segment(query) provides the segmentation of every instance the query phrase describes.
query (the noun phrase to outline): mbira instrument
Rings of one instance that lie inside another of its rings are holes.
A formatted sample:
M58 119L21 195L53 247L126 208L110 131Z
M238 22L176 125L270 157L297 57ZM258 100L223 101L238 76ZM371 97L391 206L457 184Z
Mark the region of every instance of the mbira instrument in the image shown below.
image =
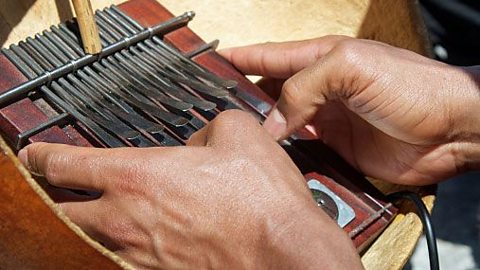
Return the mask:
M186 26L195 14L189 11L175 18L155 0L131 0L118 6L112 6L96 13L95 18L100 33L103 50L97 55L84 54L76 22L70 21L54 26L0 52L0 130L10 147L17 151L29 143L43 141L93 147L145 147L182 145L195 132L224 110L239 109L247 111L262 121L275 102L214 51L217 41L206 43ZM394 217L396 210L366 179L321 142L313 140L299 140L292 138L281 144L301 170L318 205L347 232L359 251L366 247Z

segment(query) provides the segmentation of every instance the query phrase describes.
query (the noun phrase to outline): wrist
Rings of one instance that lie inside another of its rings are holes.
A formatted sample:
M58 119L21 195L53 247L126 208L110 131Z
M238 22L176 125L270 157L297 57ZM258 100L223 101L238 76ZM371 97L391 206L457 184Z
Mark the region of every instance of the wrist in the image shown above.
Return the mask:
M454 95L452 99L454 101L452 105L456 110L454 120L454 134L451 140L454 146L454 150L458 166L462 171L475 170L480 169L480 66L458 68L464 75L459 77L460 81L453 91Z
M292 211L286 220L281 225L275 226L275 230L267 238L269 241L267 251L271 260L268 265L273 268L288 269L363 269L357 252L352 242L339 226L331 220L332 219L314 204L312 199L312 202L305 203L301 208L296 211Z

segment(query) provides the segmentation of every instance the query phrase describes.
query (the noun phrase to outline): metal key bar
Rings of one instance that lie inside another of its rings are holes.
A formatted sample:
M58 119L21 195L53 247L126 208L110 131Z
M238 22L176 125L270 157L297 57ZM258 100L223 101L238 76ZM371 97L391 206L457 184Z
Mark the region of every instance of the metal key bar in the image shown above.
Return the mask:
M69 53L68 49L70 49L78 56L72 59L73 60L82 57L85 55L83 51L79 45L71 40L64 37L61 30L57 27L52 25L51 30L53 32L46 32L45 30L44 34L53 42L56 42L54 41L65 43L66 46L62 46L61 48L69 48L67 49L62 49L66 52L67 50Z
M163 132L164 126L149 121L145 119L132 110L133 111L126 112L122 110L118 107L113 104L104 101L102 96L96 91L92 91L91 89L87 89L87 86L80 82L79 80L72 76L70 78L73 83L77 85L77 89L94 102L104 109L111 111L117 117L131 125L135 127L141 133L148 137L152 136L156 138L150 138L156 145L161 145L161 142L158 141L158 134L164 136Z
M186 110L190 108L192 106L185 103L182 103L176 100L171 99L159 93L155 93L158 100L167 106L180 110ZM61 36L63 40L67 41L75 46L74 48L80 48L80 46L73 41L72 38L75 35L67 28L62 28L62 30L57 33L57 34ZM102 34L106 32L104 30L101 26L99 29ZM127 70L131 69L127 66ZM85 67L86 70L90 68L86 67ZM111 57L110 55L107 59ZM134 76L138 74L134 74L133 76ZM94 65L96 64L95 62Z
M170 109L180 109L179 112L188 110L192 108L192 104L177 100L167 96L157 90L157 89L161 89L168 93L168 88L164 88L160 85L153 84L144 88L137 88L132 91L139 91L146 96L157 100L165 106L171 106L171 102L177 103L181 102L188 105L183 108L179 108L176 106L170 107ZM134 66L129 65L129 63L121 62L116 62L112 59L108 59L110 64L116 67L119 72L124 73L124 75L131 78L142 85L149 82L149 78L144 75L141 71ZM164 100L158 98L162 96ZM166 99L171 100L166 103ZM130 75L126 75L126 73Z
M23 97L36 88L40 86L48 83L81 67L85 66L94 62L101 58L112 54L140 41L152 37L153 35L166 33L178 28L184 26L193 18L194 14L193 12L188 12L178 17L174 18L156 26L144 30L130 37L125 38L122 40L103 49L101 53L97 55L86 55L63 66L50 71L46 72L39 76L7 91L1 94L0 95L0 106L4 106L17 100Z
M110 147L118 147L125 146L124 144L106 132L92 121L81 114L73 107L72 107L66 103L56 95L46 86L42 86L40 89L43 94L64 112L68 112L72 116L85 125L99 139L106 145ZM20 54L16 54L12 49L11 51L5 50L5 55L23 72L26 77L30 79L36 76L35 72L42 72L42 68L20 48L16 47L16 51ZM23 141L28 140L25 135ZM55 81L51 85L57 85ZM28 130L27 133L31 133Z
M62 86L53 83L52 86L56 93L72 106L75 107L86 116L91 119L92 119L104 128L119 137L127 144L132 144L137 146L146 143L145 141L138 132L130 128L117 119L115 119L113 115L109 115L106 111L103 111L92 103L87 104L83 103L85 99L77 89L63 79Z
M86 104L86 106L79 106L81 104L87 100L75 89L62 78L60 78L59 81L63 88L70 90L70 96L67 96L66 92L56 92L68 101L72 105L78 106L77 108L83 108L83 113L91 118L95 119L106 128L114 132L117 136L138 146L147 146L151 145L142 138L139 133L131 129L117 118L91 103ZM32 45L31 52L34 59L38 61L38 57L42 56L55 66L60 66L63 64L54 55L41 45L35 43L34 39L27 39L26 45ZM93 112L98 114L99 116L89 113L87 108L91 108ZM53 88L58 91L60 88L55 85ZM103 116L103 119L99 118Z
M188 58L192 58L199 55L211 50L216 50L219 44L219 40L217 39L207 43L206 43L189 52L184 54L184 56Z
M125 124L118 118L108 110L98 103L94 102L89 102L87 106L80 106L84 109L86 114L91 117L100 124L105 126L106 129L111 131L116 135L134 145L139 147L143 147L154 146L155 141L153 143L149 141L145 138L137 131ZM81 91L79 87L74 88L73 86L67 83L62 85L65 89L69 90L69 94L77 99L76 107L80 105L77 102L87 100L90 99L84 94L85 90ZM94 114L88 112L88 107ZM99 115L95 115L96 112ZM93 92L88 90L87 90L89 92Z
M122 30L115 25L111 25L111 22L107 23L103 18L103 14L99 10L96 14L100 17L97 20L101 33L107 33L111 34L115 38L119 38L123 35L128 35L128 32ZM129 67L123 67L127 70L134 69L136 74L132 74L133 79L137 74L143 74L141 67L142 65L137 63L136 65L129 65ZM181 100L186 100L179 97L178 93L179 94L183 94L180 91L172 95L172 91L170 90L169 84L166 88L162 87L163 92L164 92L172 97L177 98ZM152 83L152 87L158 88L158 83ZM128 55L126 58L121 58L123 65L125 61L122 60L128 59ZM145 81L149 81L148 77L144 77ZM166 82L160 80L160 82L166 85ZM114 57L118 58L119 56L115 53ZM123 50L122 53L126 53ZM147 94L146 96L152 96ZM164 105L169 105L168 103Z
M124 13L117 7L112 5L107 13L117 22L124 27L134 33L136 28L137 31L140 31L144 28L133 19ZM237 82L232 80L226 80L219 77L199 65L195 63L192 66L199 71L201 71L203 76L210 81L212 81L228 89L231 89L237 86ZM165 46L165 49L169 50L171 54L175 55L179 59L185 63L192 64L191 60L169 46L164 43L161 39L155 37L154 40L160 43Z

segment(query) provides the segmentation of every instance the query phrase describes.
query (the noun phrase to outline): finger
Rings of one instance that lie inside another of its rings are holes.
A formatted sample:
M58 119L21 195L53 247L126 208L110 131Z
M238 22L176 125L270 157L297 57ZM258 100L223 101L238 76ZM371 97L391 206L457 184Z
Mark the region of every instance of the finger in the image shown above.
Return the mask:
M284 84L279 98L275 107L265 121L264 126L274 138L278 140L286 138L298 130L311 122L321 107L325 105L327 101L338 101L346 104L362 91L368 88L367 86L374 80L374 70L366 71L362 64L369 65L361 59L363 53L355 51L363 46L360 41L349 41L342 43L332 49L329 54L320 59L314 64L302 70L287 80Z
M60 144L34 143L21 150L18 155L23 164L31 171L35 174L43 175L49 183L55 186L76 189L80 189L101 191L105 190L109 179L113 178L115 170L122 165L115 156L118 150L81 147L71 146Z
M208 126L205 126L190 136L190 137L186 144L188 146L205 146L207 142L208 128Z
M262 147L268 147L275 142L255 118L245 112L237 110L227 110L218 115L216 118L207 125L207 141L206 145L211 147L244 150L257 150Z
M247 75L258 75L273 78L282 79L286 79L306 67L310 65L327 53L339 42L349 38L345 36L326 36L320 38L302 41L287 42L279 43L266 43L221 50L218 52L242 72Z
M111 222L114 218L115 211L107 206L104 200L100 199L84 202L68 202L57 204L63 212L71 221L77 225L87 234L94 239L100 242L111 250L115 250L119 248L119 246L110 234L111 228L113 222Z

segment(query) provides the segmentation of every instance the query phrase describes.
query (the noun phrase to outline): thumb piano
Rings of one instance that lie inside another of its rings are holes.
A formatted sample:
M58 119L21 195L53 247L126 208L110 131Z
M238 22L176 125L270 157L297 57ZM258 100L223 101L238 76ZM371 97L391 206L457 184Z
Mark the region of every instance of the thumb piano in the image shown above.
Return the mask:
M29 143L44 141L90 147L146 147L183 145L194 132L202 127L222 111L230 109L241 109L249 112L262 121L275 102L215 52L217 41L206 43L186 26L195 14L189 11L176 17L154 0L131 0L122 4L97 11L95 17L100 34L103 50L99 55L90 55L83 52L79 31L75 21L67 21L3 49L0 55L0 126L3 148L11 148L0 159L0 179L4 185L0 192L2 198L0 240L3 245L0 261L5 268L44 268L107 269L130 268L127 264L87 236L59 212L43 190L31 178L11 155ZM290 139L283 146L301 170L318 205L349 235L359 252L365 249L394 217L397 211L374 186L320 141L303 141Z

